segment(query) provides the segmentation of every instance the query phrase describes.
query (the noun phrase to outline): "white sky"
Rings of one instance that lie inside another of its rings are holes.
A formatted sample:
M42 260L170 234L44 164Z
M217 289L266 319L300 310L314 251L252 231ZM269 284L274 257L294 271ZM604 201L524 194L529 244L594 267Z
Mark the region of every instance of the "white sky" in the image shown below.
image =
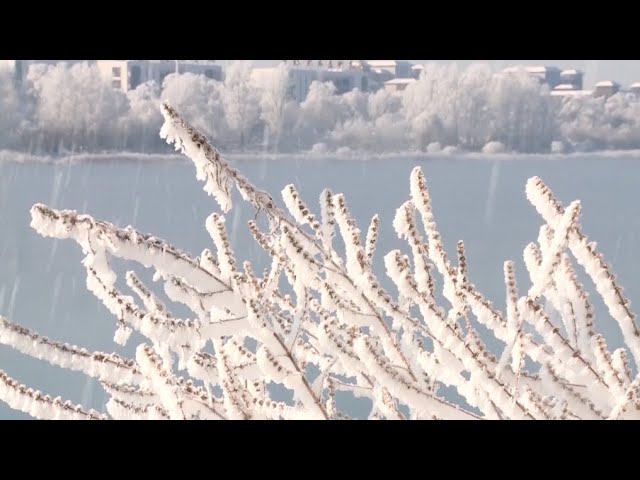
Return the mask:
M479 62L488 63L498 70L507 66L520 64L531 65L541 65L556 66L560 68L576 68L585 72L584 87L589 89L597 82L603 80L614 80L625 86L640 80L640 60L410 60L416 63L457 63L462 66ZM264 66L274 65L280 60L257 60L253 64ZM219 61L224 65L228 61Z

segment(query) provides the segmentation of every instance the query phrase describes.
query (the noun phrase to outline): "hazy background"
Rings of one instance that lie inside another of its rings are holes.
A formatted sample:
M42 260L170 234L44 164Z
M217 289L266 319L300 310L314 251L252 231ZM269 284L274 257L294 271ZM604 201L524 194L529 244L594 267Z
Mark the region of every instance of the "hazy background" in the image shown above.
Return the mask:
M615 80L626 86L640 80L640 60L409 60L415 63L437 63L441 64L456 63L464 67L476 63L489 63L495 70L518 64L527 65L539 65L556 66L560 68L576 68L585 72L584 83L585 88L590 88L597 82L601 80ZM277 64L280 60L256 60L253 64L268 66ZM221 65L227 64L232 61L220 60Z
M169 74L160 82L148 81L126 91L114 89L97 65L83 64L32 65L20 87L15 85L9 69L0 70L0 149L39 155L66 155L74 153L165 152L166 147L158 135L162 120L158 107L161 100L168 101L225 152L313 153L317 154L353 152L384 153L449 150L534 153L585 152L612 150L640 150L640 94L627 87L637 79L638 62L610 62L565 60L561 66L583 68L587 73L587 83L609 77L623 84L623 90L614 94L550 95L548 87L525 71L515 74L496 73L505 65L518 65L518 59L488 62L432 63L418 79L399 92L389 88L363 92L357 89L344 93L331 81L292 80L286 64L257 73L248 61L225 64L225 80L220 81L191 73ZM296 96L290 95L296 84L300 89Z

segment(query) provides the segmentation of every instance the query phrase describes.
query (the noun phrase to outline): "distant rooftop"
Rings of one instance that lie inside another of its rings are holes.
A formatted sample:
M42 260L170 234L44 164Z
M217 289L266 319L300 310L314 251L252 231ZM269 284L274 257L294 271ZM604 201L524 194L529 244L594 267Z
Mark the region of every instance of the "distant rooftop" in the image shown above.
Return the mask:
M371 67L376 68L395 67L399 65L404 65L411 64L411 62L404 60L367 60L367 62Z
M578 97L583 96L589 96L593 95L593 91L591 90L554 90L550 92L551 97L552 96L574 96Z
M525 71L529 73L536 74L542 74L546 73L550 71L559 71L560 69L556 67L550 66L524 66L515 66L509 67L504 69L503 72L508 73L513 73L521 71Z
M601 81L595 84L595 87L618 87L620 86L617 82L609 80L603 80L605 81Z
M418 81L414 78L396 78L385 82L385 85L402 85L409 84L417 82Z
M576 90L575 86L571 84L560 84L554 88L555 91L559 91Z
M153 64L164 63L169 63L169 62L173 63L177 62L183 64L187 63L194 64L210 65L215 63L215 60L162 60L152 59L148 60L140 59L136 59L134 60L124 60L127 61L141 61L148 62Z
M556 67L550 66L533 66L529 67L526 67L526 70L531 73L545 73L549 71L559 71L560 69Z

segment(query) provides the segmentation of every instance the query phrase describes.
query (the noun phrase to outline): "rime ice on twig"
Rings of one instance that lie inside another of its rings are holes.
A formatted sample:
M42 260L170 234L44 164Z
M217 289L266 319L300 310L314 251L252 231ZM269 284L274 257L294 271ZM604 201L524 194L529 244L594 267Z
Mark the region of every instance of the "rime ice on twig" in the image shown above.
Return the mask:
M578 225L568 231L568 246L578 262L592 279L598 292L602 297L611 315L619 324L626 342L636 361L636 367L640 366L640 333L635 322L635 315L630 309L630 303L624 296L621 288L617 283L602 255L597 251L594 243L589 243L586 236L582 232ZM533 177L527 183L526 192L529 199L551 228L558 228L564 215L564 209L543 181L537 177Z
M64 402L58 397L53 399L48 395L44 395L39 391L35 391L20 384L6 374L4 371L0 370L0 400L8 404L11 408L27 413L37 419L85 420L105 420L107 417L98 413L93 410L86 411L82 406L72 404L68 401Z
M103 381L109 381L117 384L128 383L139 383L144 379L134 361L123 358L116 354L110 354L99 352L90 352L85 349L51 340L36 333L29 329L12 323L0 316L0 343L11 346L16 350L40 360L46 361L62 368L80 372Z
M266 192L257 189L243 176L224 159L216 148L212 146L204 136L181 118L173 108L164 101L161 110L165 120L160 133L161 137L166 139L167 143L174 143L176 150L180 151L193 160L197 170L197 178L206 182L204 188L206 192L215 197L223 211L227 212L232 208L231 191L231 186L235 185L242 197L260 211L264 211L268 215L272 215L275 205L270 195Z

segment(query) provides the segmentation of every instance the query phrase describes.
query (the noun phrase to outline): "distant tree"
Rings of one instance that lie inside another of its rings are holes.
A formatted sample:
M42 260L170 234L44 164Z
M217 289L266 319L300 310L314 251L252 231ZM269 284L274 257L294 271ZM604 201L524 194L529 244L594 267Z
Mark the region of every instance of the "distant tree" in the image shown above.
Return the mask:
M299 114L296 126L296 133L305 145L309 145L316 142L326 139L335 128L341 123L349 119L349 115L353 110L344 100L342 96L336 94L336 88L334 84L330 82L313 81L311 84L305 100L300 104Z
M259 94L251 80L251 66L250 62L242 61L235 61L226 68L224 83L222 89L222 98L227 124L233 132L238 132L239 136L239 143L241 148L245 147L248 133L253 130L260 116Z
M36 98L34 120L46 150L66 151L79 148L93 149L107 147L117 137L121 119L126 115L128 108L127 96L121 91L113 88L100 74L96 66L85 63L69 65L63 63L52 66L40 66L36 69L30 68L27 77L31 94Z
M283 134L283 130L286 120L287 109L293 110L292 104L293 102L290 96L291 81L290 76L290 68L287 64L281 63L268 75L261 79L256 84L261 94L260 101L261 110L260 117L265 126L265 138L269 146L277 151L279 147Z
M367 118L372 119L376 119L388 113L394 114L400 112L403 106L402 103L402 96L394 95L385 89L381 89L367 95Z
M131 148L135 151L144 151L158 145L158 141L157 132L162 123L162 117L159 112L157 106L160 99L160 87L155 81L151 81L140 84L134 89L127 92L127 96L130 108L127 118L127 124L126 128L127 138L127 148Z
M415 145L421 148L433 142L438 142L443 145L458 145L459 141L457 126L456 97L459 93L458 86L459 70L456 64L444 66L436 65L427 65L419 80L413 84L409 85L403 93L403 103L406 120L410 129L409 134Z
M223 87L222 83L199 74L187 73L181 74L170 74L163 81L161 97L178 108L191 118L193 125L223 145L229 131L223 100Z
M547 86L542 84L535 78L523 71L512 73L500 73L494 75L488 89L489 107L491 115L489 123L491 127L489 135L491 140L499 141L511 151L530 152L539 152L548 151L555 133L553 98L549 94Z
M568 98L563 101L558 115L559 137L574 148L581 150L604 149L640 149L640 97L632 93L625 93L621 92L609 97L586 97Z
M15 84L13 72L8 67L0 66L0 113L0 141L5 148L17 146L17 141L20 139L21 131L25 126L27 110L23 104L24 100L21 96Z
M458 84L458 92L456 98L458 117L458 124L459 146L468 150L480 150L490 139L490 126L489 121L491 114L489 99L493 73L488 64L470 65L461 75Z

